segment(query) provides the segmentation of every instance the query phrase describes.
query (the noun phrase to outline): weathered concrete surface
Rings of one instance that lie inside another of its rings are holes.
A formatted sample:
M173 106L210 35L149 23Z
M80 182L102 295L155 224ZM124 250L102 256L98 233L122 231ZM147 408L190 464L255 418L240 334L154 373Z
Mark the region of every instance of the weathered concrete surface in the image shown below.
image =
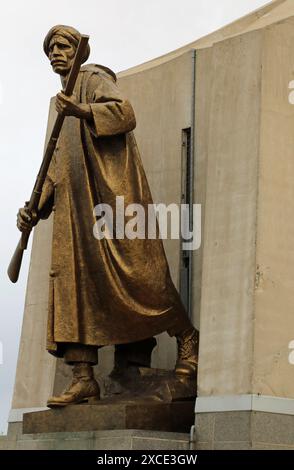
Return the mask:
M203 261L204 239L204 234L206 207L207 169L209 146L209 127L213 79L212 66L212 48L196 52L195 77L195 108L194 151L194 204L201 204L201 237L202 241L200 249L193 252L193 302L193 324L200 330L200 314L201 306Z
M253 352L253 337L255 250L257 200L257 188L261 86L262 32L253 32L240 37L227 40L214 46L211 58L211 92L208 125L205 135L207 139L208 152L204 238L201 310L200 358L198 384L198 392L199 396L249 393L251 387ZM207 61L211 52L207 51Z
M283 397L294 398L294 370L288 359L290 351L287 346L294 340L294 252L293 248L294 232L294 106L289 103L289 82L294 79L294 17L264 30L262 70L262 90L258 193L257 240L257 251L256 260L257 268L255 297L253 393Z
M196 418L196 442L195 446L197 450L294 450L294 416L283 415L268 413L240 411L235 412L213 413L208 413L198 414Z
M293 183L294 177L294 107L289 101L289 84L294 78L294 17L260 30L225 41L202 53L211 58L212 89L209 123L207 182L202 286L199 385L198 396L221 396L251 393L261 396L290 399L294 397L293 365L289 362L289 344L294 338L294 254L293 247L294 225L293 221L294 199ZM279 414L273 406L270 413L249 411L217 412L213 409L206 413L196 415L198 438L197 449L294 449L293 415Z
M154 431L126 430L122 431L118 430L108 431L62 433L30 434L22 434L22 423L10 424L7 437L0 437L0 450L189 450L189 434L175 433L170 433Z
M252 393L270 396L294 398L293 366L289 362L289 344L294 338L294 261L293 242L294 228L292 215L294 208L293 188L294 172L293 154L294 142L294 107L289 102L289 83L294 77L294 47L293 18L258 32L249 33L223 42L206 51L201 51L198 60L204 55L211 64L212 84L209 117L209 131L203 130L203 139L208 141L208 157L201 314L200 364L198 383L200 396Z

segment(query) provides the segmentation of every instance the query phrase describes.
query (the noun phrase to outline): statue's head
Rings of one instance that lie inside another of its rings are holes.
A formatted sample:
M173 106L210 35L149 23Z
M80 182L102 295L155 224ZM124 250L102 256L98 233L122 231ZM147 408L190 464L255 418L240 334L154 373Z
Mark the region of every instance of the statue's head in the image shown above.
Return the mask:
M54 72L62 76L66 76L69 73L81 35L76 29L69 26L61 25L56 25L48 32L45 38L43 46L45 54L48 56ZM90 52L89 44L82 62L84 62L88 59Z

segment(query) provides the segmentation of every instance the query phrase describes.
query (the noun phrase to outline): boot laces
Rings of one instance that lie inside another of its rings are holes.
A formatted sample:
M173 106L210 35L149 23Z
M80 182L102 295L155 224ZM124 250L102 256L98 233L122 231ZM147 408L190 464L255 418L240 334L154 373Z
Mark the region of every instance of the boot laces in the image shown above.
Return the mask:
M184 360L190 359L191 357L196 355L197 335L197 334L196 330L194 330L190 333L191 332L184 333L184 334L177 337L178 351L178 353L179 359Z

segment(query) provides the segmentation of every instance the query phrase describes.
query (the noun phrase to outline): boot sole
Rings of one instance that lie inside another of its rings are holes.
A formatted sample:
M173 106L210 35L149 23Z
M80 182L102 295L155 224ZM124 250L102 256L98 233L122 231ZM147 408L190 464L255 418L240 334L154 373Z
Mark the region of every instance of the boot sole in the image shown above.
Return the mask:
M100 397L94 396L90 397L86 397L80 400L72 401L74 402L62 403L47 403L47 407L50 408L62 408L67 406L80 404L84 403L88 403L100 401Z

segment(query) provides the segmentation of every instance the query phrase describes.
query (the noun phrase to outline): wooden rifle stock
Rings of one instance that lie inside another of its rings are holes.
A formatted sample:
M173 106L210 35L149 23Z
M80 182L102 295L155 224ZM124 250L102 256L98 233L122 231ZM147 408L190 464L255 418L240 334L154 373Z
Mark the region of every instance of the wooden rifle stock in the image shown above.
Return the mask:
M47 146L45 152L39 172L27 207L30 212L37 212L45 179L55 150L56 145L65 117L65 116L58 114ZM82 35L78 45L72 67L63 93L68 96L72 95L82 62L89 40L89 36L85 35ZM30 235L30 232L23 232L10 263L8 269L8 275L11 282L16 283L18 279L22 262L23 254L27 247Z

